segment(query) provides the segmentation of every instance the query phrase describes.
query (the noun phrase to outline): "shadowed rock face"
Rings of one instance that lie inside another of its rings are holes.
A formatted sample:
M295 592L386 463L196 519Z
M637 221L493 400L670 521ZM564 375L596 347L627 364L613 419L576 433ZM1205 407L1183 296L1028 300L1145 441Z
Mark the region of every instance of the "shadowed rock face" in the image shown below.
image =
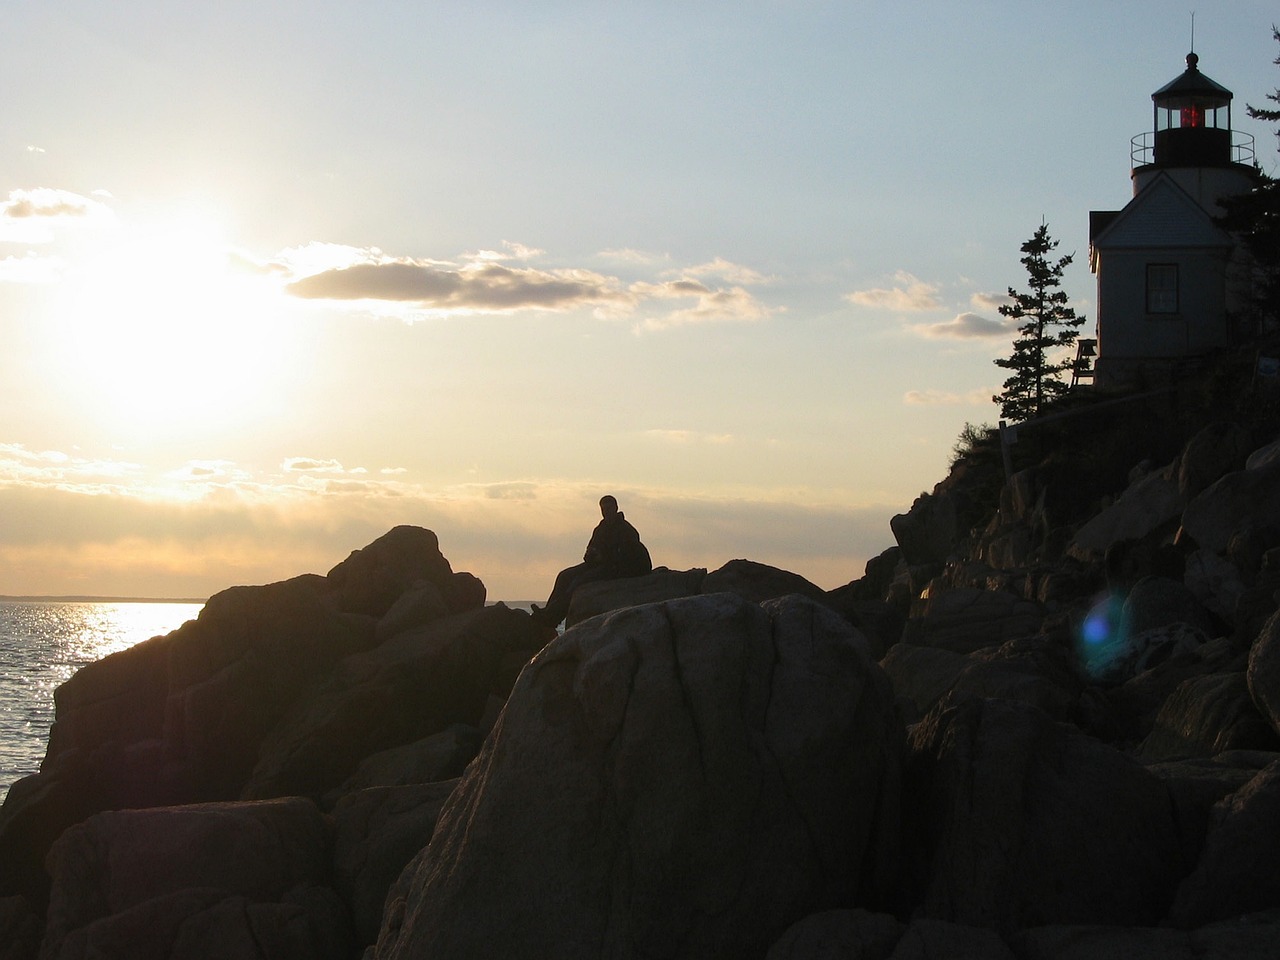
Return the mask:
M374 787L346 795L335 808L334 884L349 906L359 944L371 944L377 939L387 894L405 867L429 842L442 806L456 785L456 780L398 786Z
M892 682L905 717L914 723L948 694L953 701L964 698L994 698L1016 700L1037 706L1058 720L1067 720L1080 696L1081 682L1060 646L1039 637L1010 642L998 648L985 648L963 656L950 650L905 643L895 644L881 662Z
M909 822L918 826L911 861L925 915L957 923L1006 931L1047 924L1098 923L1157 923L1164 915L1183 867L1171 800L1163 782L1132 759L1029 706L1015 701L970 699L951 709L943 702L913 731L907 790Z
M240 794L245 800L297 794L317 798L349 777L364 757L441 732L456 722L478 727L490 694L505 696L519 669L542 645L529 616L500 604L440 619L402 633L373 650L346 658L317 689L298 703L261 742L258 762Z
M1153 723L1153 727L1137 754L1145 761L1173 760L1189 757L1211 757L1230 750L1280 750L1280 740L1250 699L1245 673L1210 674L1186 680L1166 699Z
M1001 591L988 591L975 588L961 588L932 595L919 602L903 633L903 641L965 653L1036 634L1043 623L1043 611L1038 604Z
M1187 534L1202 548L1222 552L1236 533L1249 525L1267 524L1272 527L1280 527L1280 459L1264 461L1253 468L1227 474L1203 491L1188 504L1182 516L1182 525Z
M1280 732L1280 613L1272 616L1264 626L1251 648L1248 661L1247 682L1251 698L1275 731Z
M1280 874L1275 867L1280 854L1280 759L1258 773L1242 788L1219 802L1212 811L1206 843L1196 868L1181 885L1170 913L1170 918L1177 926L1192 927L1274 907L1280 900Z
M436 834L404 890L404 902L390 904L376 953L379 958L440 956L563 957L758 957L793 920L822 907L885 896L895 859L900 738L887 682L847 623L818 605L793 597L761 606L721 594L626 609L573 628L549 646L525 669L494 732L443 812ZM476 923L476 917L502 918L500 923Z
M101 813L67 831L50 852L49 865L54 880L43 955L71 959L110 956L197 957L201 956L345 958L352 942L344 909L329 885L329 828L317 809L307 801L294 799L252 804L213 804Z

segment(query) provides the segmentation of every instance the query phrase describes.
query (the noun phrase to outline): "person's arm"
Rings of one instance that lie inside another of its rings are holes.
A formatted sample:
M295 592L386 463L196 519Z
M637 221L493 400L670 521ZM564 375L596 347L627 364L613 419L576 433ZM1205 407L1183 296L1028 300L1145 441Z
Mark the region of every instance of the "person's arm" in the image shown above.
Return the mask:
M594 530L583 556L584 562L603 563L608 560L606 543L606 533L604 520L600 522Z

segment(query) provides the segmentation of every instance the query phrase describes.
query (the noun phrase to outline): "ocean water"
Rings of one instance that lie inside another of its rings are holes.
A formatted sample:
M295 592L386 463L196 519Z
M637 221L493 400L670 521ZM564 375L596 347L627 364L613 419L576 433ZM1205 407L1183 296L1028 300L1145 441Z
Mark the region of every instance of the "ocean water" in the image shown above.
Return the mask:
M204 604L181 602L89 602L32 600L0 600L0 802L14 781L38 771L54 716L54 690L81 666L150 638L168 633L197 616Z

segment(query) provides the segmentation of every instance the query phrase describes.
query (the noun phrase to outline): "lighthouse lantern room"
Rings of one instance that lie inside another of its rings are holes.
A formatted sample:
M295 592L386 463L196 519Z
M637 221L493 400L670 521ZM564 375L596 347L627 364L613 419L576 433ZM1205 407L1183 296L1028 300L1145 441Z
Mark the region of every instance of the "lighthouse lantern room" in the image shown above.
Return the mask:
M1208 166L1231 162L1231 108L1232 92L1198 71L1198 55L1191 53L1186 57L1187 71L1152 95L1154 109L1153 138L1153 162L1157 164L1192 166Z

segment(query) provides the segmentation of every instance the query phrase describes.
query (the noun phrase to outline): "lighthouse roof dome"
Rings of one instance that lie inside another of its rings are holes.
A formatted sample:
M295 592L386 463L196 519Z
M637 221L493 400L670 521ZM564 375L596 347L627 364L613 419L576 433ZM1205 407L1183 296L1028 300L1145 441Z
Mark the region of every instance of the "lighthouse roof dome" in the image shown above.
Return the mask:
M1200 72L1198 68L1198 56L1193 52L1186 57L1187 68L1181 75L1152 94L1152 98L1159 106L1175 109L1194 104L1205 107L1226 106L1233 99L1233 92Z

